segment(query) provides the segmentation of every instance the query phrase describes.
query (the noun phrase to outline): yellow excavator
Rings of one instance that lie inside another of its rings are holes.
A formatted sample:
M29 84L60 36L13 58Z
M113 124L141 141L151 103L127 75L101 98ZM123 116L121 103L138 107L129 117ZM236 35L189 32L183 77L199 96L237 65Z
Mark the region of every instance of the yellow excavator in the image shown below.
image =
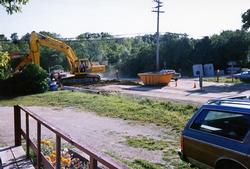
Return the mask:
M72 48L64 42L45 35L40 34L34 31L31 33L29 45L30 47L30 51L29 55L25 56L21 62L17 65L15 69L17 70L19 69L29 62L33 62L35 64L40 65L40 46L45 46L59 51L64 53L68 61L70 70L70 73L74 75L68 78L64 78L62 82L69 84L77 84L92 83L99 82L100 80L100 76L96 74L105 72L105 65L100 65L95 62L91 62L87 59L79 59L76 55Z

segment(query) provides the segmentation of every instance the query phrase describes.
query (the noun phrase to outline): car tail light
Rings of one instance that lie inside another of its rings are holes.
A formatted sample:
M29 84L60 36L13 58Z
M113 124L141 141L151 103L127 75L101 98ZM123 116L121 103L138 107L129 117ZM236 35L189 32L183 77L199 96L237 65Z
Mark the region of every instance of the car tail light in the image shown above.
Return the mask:
M180 140L180 146L182 152L184 148L184 140L183 135L181 135Z

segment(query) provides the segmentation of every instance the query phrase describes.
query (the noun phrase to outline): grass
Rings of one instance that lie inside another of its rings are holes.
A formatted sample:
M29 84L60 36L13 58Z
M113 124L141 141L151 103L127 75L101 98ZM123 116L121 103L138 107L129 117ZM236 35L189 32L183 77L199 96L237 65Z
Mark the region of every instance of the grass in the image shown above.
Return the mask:
M147 99L143 99L129 98L124 96L107 94L92 94L76 92L68 91L60 91L56 92L47 92L42 94L38 94L13 98L10 99L0 100L0 106L12 106L18 104L26 106L44 106L69 107L73 107L78 108L82 110L95 112L99 115L117 118L121 118L125 120L133 120L141 122L153 123L157 125L171 127L171 129L180 132L183 128L185 124L192 114L196 109L196 107L192 105L184 105L171 102L154 101Z
M206 77L208 78L203 78L203 80L209 82L223 83L236 83L234 84L240 83L244 83L238 79L235 79L234 77L233 82L232 82L232 78L230 77L219 77L219 82L217 81L217 77Z
M134 160L133 162L129 162L128 164L131 168L136 169L164 169L164 166L160 164L157 164L149 162L144 160L138 159Z
M169 158L170 159L166 160L166 164L153 163L153 162L148 161L140 159L125 159L122 157L118 155L111 152L106 152L106 154L120 162L125 164L134 169L165 169L169 168L182 169L191 169L190 164L188 164L182 161L175 155L175 157ZM193 168L196 169L198 168Z
M115 154L110 152L106 152L106 154L107 154L118 161L127 165L133 169L165 169L164 165L150 162L145 160L139 159L135 159L131 161L131 160L124 159L120 156L115 155Z
M146 149L150 151L160 150L163 153L162 158L166 163L165 165L161 164L154 164L152 168L160 168L163 166L165 166L165 168L171 166L175 166L175 168L182 169L190 169L190 165L187 163L181 161L177 155L178 143L179 142L169 142L162 140L158 140L150 138L140 136L138 137L127 137L127 139L126 141L129 146L136 148L142 148ZM136 166L142 163L139 162L145 162L143 161L134 161L129 165L131 166L135 165Z
M127 137L126 143L130 146L136 148L143 148L149 150L161 150L165 149L168 145L168 143L166 141L162 140L157 140L143 136L144 137Z

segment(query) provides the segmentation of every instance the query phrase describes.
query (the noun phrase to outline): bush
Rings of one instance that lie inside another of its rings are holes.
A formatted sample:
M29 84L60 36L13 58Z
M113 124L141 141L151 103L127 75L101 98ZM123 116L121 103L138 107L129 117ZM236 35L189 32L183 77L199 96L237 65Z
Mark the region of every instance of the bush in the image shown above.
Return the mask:
M0 95L5 96L14 96L31 94L44 92L48 89L48 85L46 80L47 76L47 75L46 71L41 68L40 66L32 64L28 64L23 70L22 72L17 73L13 76L5 80L1 80L0 83Z
M7 52L1 52L0 50L0 78L1 80L6 79L9 75L8 69L8 65L10 58Z

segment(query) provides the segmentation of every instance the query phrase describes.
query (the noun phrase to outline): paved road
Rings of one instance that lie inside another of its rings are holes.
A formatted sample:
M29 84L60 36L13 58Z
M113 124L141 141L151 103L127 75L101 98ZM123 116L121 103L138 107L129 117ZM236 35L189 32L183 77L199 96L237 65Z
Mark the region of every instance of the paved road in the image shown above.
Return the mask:
M149 97L159 99L173 100L181 102L191 103L198 104L202 104L210 99L222 97L229 97L245 95L250 95L250 84L232 84L207 82L203 82L203 91L200 90L198 81L195 79L180 79L175 87L175 81L170 81L169 86L161 87L150 87L142 86L120 85L111 85L95 87L95 89L108 91L112 91L119 92L122 94L142 97ZM197 86L194 89L194 83Z

